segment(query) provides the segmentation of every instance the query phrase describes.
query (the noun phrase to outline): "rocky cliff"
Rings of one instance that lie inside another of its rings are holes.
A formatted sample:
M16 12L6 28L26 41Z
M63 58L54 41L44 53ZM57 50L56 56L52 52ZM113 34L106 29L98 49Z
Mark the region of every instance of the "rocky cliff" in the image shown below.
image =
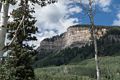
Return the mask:
M63 49L67 47L81 47L87 44L91 44L91 36L90 29L90 25L74 25L76 26L71 26L66 30L68 31L60 35L55 36L51 38L47 38L43 40L40 44L40 48L39 46L37 50L40 52L38 53L42 53L44 51L48 52L47 51L51 52L49 51L54 51ZM109 28L108 26L96 26L95 31L98 39L104 35Z
M70 26L65 33L62 34L58 36L53 36L55 37L45 39L40 43L40 47L38 48L39 54L37 55L38 59L35 63L34 66L36 67L51 66L55 65L57 66L65 64L65 65L70 63L78 61L79 62L83 60L93 58L94 56L94 49L93 45L89 45L92 43L91 40L90 25L77 25L73 26ZM120 26L96 26L95 30L97 37L98 55L99 56L113 56L120 55ZM52 51L54 52L49 52Z

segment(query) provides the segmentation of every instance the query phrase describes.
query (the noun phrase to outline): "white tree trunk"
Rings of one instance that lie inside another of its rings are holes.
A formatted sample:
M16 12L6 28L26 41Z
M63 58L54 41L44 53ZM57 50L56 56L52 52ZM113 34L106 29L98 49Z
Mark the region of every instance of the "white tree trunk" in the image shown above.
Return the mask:
M95 32L94 18L94 12L92 4L94 3L93 0L89 0L89 13L88 13L90 20L92 33L91 36L92 34L93 44L94 44L95 56L96 69L96 73L97 79L95 80L101 80L100 75L100 71L99 67L100 69L98 57L98 53L97 40Z
M93 31L92 35L93 37L93 41L95 52L95 58L96 68L96 72L97 80L101 80L100 77L100 71L99 67L100 69L98 57L98 53L97 40L96 41L97 37L96 39L95 29L93 29L92 33ZM93 24L92 26L94 26Z
M4 53L3 47L5 46L5 42L6 32L6 28L8 21L9 16L8 18L9 3L8 4L6 0L5 2L2 2L2 6L1 13L0 17L1 15L0 26L0 57L3 57L3 53Z

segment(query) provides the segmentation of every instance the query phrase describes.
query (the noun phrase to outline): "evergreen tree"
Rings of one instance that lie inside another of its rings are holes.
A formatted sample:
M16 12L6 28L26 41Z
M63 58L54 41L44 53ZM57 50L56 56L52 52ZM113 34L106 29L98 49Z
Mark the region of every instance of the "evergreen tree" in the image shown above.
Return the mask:
M36 40L36 37L31 35L36 33L37 29L34 25L36 21L34 17L30 14L34 12L34 10L29 8L28 1L29 0L21 0L19 6L20 7L15 10L13 10L12 15L14 19L14 22L9 25L9 34L10 34L8 38L12 40L12 42L9 47L9 50L11 50L10 54L9 52L9 56L6 60L2 68L3 68L4 72L2 76L1 77L2 80L4 79L5 80L33 80L35 79L34 74L34 72L31 66L31 64L32 58L35 52L33 49L33 47L28 45L28 44L24 43L27 41L34 40Z
M31 65L34 58L34 56L36 53L37 52L33 49L34 47L35 46L31 46L27 43L32 40L34 40L33 41L38 39L32 34L35 34L37 30L37 27L35 25L36 22L35 17L32 16L32 13L35 13L34 8L30 8L29 2L31 2L33 6L36 3L40 4L43 8L44 5L45 7L47 3L48 4L54 3L55 0L49 0L46 4L46 0L20 0L19 7L15 10L13 10L11 14L13 17L14 21L9 24L8 25L9 30L8 31L9 35L8 37L11 41L6 48L7 48L11 51L10 52L7 58L4 62L4 63L1 67L0 76L0 80L35 80L34 70L33 69ZM54 2L51 2L52 1Z

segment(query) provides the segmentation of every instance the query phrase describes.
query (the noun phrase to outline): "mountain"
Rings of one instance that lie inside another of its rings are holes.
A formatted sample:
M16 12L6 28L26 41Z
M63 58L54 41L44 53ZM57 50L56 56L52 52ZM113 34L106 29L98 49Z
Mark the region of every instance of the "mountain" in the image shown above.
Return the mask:
M47 38L42 41L41 40L40 46L37 50L40 52L38 53L42 53L42 51L47 51L45 52L49 51L47 52L54 51L64 49L68 47L81 47L87 45L85 44L89 44L91 43L91 39L89 38L91 38L90 29L90 25L73 25L75 26L71 26L66 30L68 31L60 35L54 36L51 38ZM104 26L96 26L96 30L97 38L99 38L103 36L110 27L106 26L102 27Z
M72 62L79 62L83 60L93 58L94 56L94 48L92 43L90 29L90 25L74 25L76 26L71 26L66 30L68 31L58 36L55 36L51 38L47 38L43 40L40 44L40 47L37 49L39 53L37 56L38 56L38 59L34 65L35 67L52 66L54 65L57 66L65 64L68 64ZM120 54L120 27L118 26L97 26L96 25L95 30L97 37L98 48L99 54L97 55L102 56L120 55L119 52Z

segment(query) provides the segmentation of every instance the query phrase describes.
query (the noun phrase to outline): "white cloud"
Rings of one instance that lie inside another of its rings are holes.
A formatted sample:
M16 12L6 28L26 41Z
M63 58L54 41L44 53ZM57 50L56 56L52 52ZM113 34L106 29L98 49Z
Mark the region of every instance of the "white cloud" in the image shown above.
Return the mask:
M100 7L101 7L104 12L110 12L111 11L109 7L112 1L110 0L98 0L98 3Z
M39 44L41 41L42 40L47 37L52 37L52 36L60 34L66 31L68 27L72 25L77 24L79 23L79 19L75 17L71 17L71 15L76 14L82 12L82 8L81 10L80 5L76 5L75 1L73 4L73 1L75 0L58 0L58 2L54 4L48 5L42 8L38 5L35 6L35 9L36 13L34 14L36 18L37 22L36 24L38 27L40 31L41 32L36 34L36 35L38 39L39 40L35 42L31 42L31 43L35 43L36 45L40 45ZM111 0L96 0L96 4L101 8L102 8L102 10L106 12L110 10L109 7L111 3ZM84 2L84 4L88 4L88 0L83 0ZM78 1L80 0L76 0Z
M117 15L117 16L120 20L120 11Z
M73 7L73 1L71 0L58 0L58 2L54 4L48 5L44 7L41 8L39 5L35 5L35 12L37 12L33 15L35 16L37 21L36 25L38 26L40 33L37 33L36 35L38 39L38 41L32 41L27 43L31 44L33 43L38 46L40 44L41 40L42 40L47 37L52 37L52 36L60 34L66 31L69 26L72 25L77 24L79 20L77 19L79 18L74 18L70 17L70 15L76 13L74 14L79 13L82 11L79 6L75 5ZM10 8L9 12L13 11L12 10L17 8L18 6L16 5L14 6L10 6ZM9 21L11 21L14 19L10 18ZM32 5L31 6L32 8Z
M73 2L70 0L59 0L58 3L53 4L46 6L42 8L37 5L35 7L36 14L35 15L37 20L38 20L36 25L37 25L41 33L36 34L41 36L38 37L38 40L40 43L41 39L48 37L52 37L52 36L60 34L66 31L69 26L76 24L78 24L78 20L79 22L78 18L73 18L69 16L72 14L80 13L82 10L79 6L75 5L76 6L71 6L74 4L70 4Z
M110 6L111 2L111 0L97 0L99 5L100 6L104 8L105 7Z
M112 1L113 0L92 0L96 2L94 3L102 9L102 11L106 12L110 12L111 11L109 7ZM81 0L82 3L87 5L88 3L89 5L89 0ZM79 0L73 0L79 2L81 1Z
M71 8L69 10L70 13L77 13L82 12L82 9L78 6Z
M101 9L105 12L111 12L110 8L108 7L104 7Z
M120 12L115 16L118 18L113 21L113 25L120 26Z
M55 35L60 34L66 31L69 26L76 24L78 24L78 18L73 18L69 16L71 15L82 12L82 8L81 10L80 5L76 5L76 3L72 1L75 1L73 0L58 0L58 3L52 4L45 7L41 8L38 6L36 6L36 12L35 17L36 15L38 22L37 20L37 24L39 28L41 31L41 32L42 35L38 37L38 40L39 42L43 39L47 37L51 37ZM110 11L109 7L111 3L111 0L95 0L97 5L105 12L109 12ZM84 2L84 4L88 4L88 0L83 0ZM58 31L57 32L57 33L53 31L54 30ZM39 36L40 34L40 33L38 34ZM78 1L80 0L76 0ZM51 32L52 31L54 32Z

